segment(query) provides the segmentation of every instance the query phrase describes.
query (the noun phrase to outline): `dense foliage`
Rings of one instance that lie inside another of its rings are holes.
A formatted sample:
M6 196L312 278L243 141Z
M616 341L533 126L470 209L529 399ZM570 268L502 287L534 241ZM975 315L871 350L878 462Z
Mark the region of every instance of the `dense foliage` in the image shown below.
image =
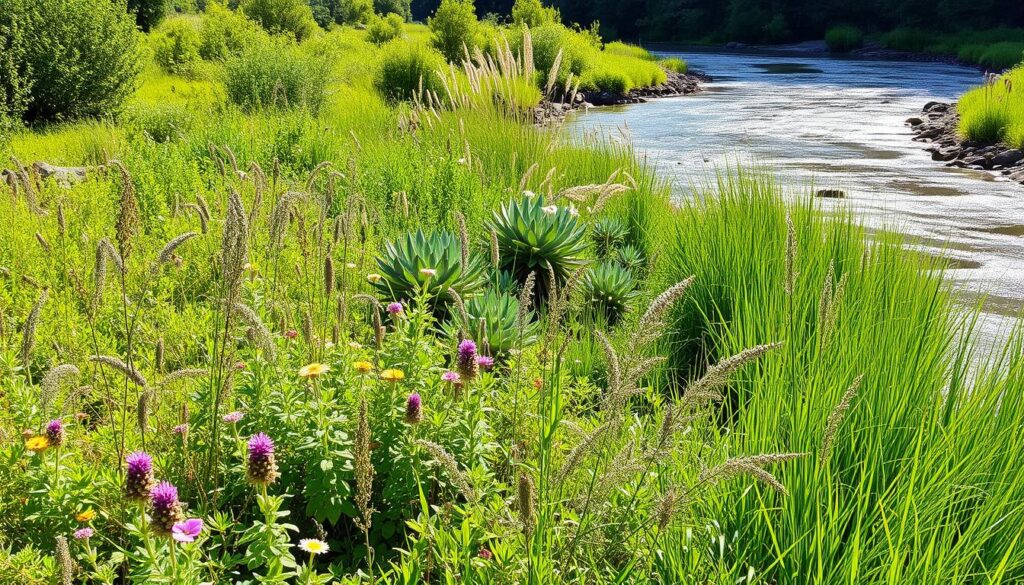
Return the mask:
M962 96L957 104L957 109L960 116L960 133L965 139L988 144L1002 141L1014 148L1024 148L1024 90L1024 64L1009 71L1000 77L989 76L983 85L968 92Z

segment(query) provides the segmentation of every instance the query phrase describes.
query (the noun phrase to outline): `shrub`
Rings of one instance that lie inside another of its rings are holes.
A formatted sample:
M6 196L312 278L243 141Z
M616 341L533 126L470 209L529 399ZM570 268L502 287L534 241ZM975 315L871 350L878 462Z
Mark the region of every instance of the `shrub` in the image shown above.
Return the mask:
M376 13L381 15L396 14L400 16L404 21L408 21L412 19L411 4L411 0L373 0L373 9Z
M512 19L514 23L527 26L532 29L548 23L560 23L561 19L559 12L555 7L545 7L540 0L516 0L512 8L511 13Z
M225 64L225 85L229 99L247 110L262 107L302 107L316 113L325 101L328 69L325 59L307 54L291 43L282 39L273 39L250 48Z
M482 262L478 256L469 255L467 265L462 264L463 249L459 239L447 231L441 231L426 235L420 229L387 244L383 252L376 261L383 278L374 285L385 299L410 301L414 300L425 290L438 307L444 307L450 300L449 291L454 291L464 298L468 298L482 289L486 281ZM424 273L425 269L434 270L434 275Z
M155 104L133 109L127 115L129 125L133 127L141 134L158 143L164 143L184 138L192 124L192 117L189 110L185 107L177 104Z
M384 47L380 67L375 79L375 87L389 101L398 101L411 99L421 91L440 92L442 89L438 73L445 65L443 57L432 49L419 44L394 41Z
M148 32L157 26L166 15L168 8L168 0L127 0L127 8L129 12L135 15L135 19L138 26L143 31Z
M158 65L167 72L188 76L195 72L195 67L201 59L200 51L201 37L195 26L190 22L182 18L175 18L166 21L157 29L152 38L154 57Z
M26 111L30 97L30 88L31 80L25 68L25 52L23 30L20 22L11 18L10 12L0 13L0 136L5 136L15 127Z
M260 24L263 28L272 33L282 33L291 35L300 42L313 34L318 28L309 5L303 0L243 0L240 7L244 14Z
M367 27L367 40L375 44L380 45L398 38L402 37L402 27L404 23L402 17L397 14L392 13L382 17L376 16L370 22Z
M200 38L199 53L203 59L212 60L223 60L241 54L245 48L261 42L266 35L258 23L248 18L244 14L228 9L217 3L210 3L207 8L202 20L199 32Z
M645 267L647 262L643 253L638 247L631 245L626 245L618 249L615 255L615 261L635 277L641 274Z
M581 87L586 90L605 92L615 94L624 94L631 90L633 86L626 74L620 71L611 70L602 68L590 72L584 75L581 81Z
M1003 41L985 47L981 53L974 61L984 67L995 70L1008 69L1024 61L1024 42Z
M935 42L935 35L925 30L914 28L898 28L885 34L881 38L881 43L884 47L895 50L914 52L924 52L928 46Z
M340 22L347 24L366 23L374 16L372 0L341 0L341 5Z
M603 319L610 325L616 324L629 308L630 302L637 296L636 283L631 273L621 266L613 262L606 261L586 270L580 285L581 294L586 312Z
M432 34L432 43L448 61L457 62L464 57L464 46L471 51L475 44L476 36L479 25L475 12L473 0L442 0L433 17L429 19L428 24Z
M684 59L672 57L660 60L659 64L668 71L672 71L676 73L683 74L687 73L688 69L688 64Z
M548 23L530 31L535 65L541 79L547 79L559 52L563 53L557 73L558 82L564 83L570 73L577 78L592 67L596 58L597 52L584 35L570 30L558 23ZM521 52L523 40L521 34L513 38L510 43L514 51Z
M23 117L29 120L69 119L115 113L133 89L141 65L138 56L138 33L123 1L97 0L7 0L0 21L18 25L3 27L5 38L0 41L0 46L7 47L9 43L16 44L19 64L8 69L18 69L18 79L4 81L6 108L16 115L15 109L24 109Z
M830 52L839 53L845 53L861 47L863 44L863 34L861 30L855 27L849 26L837 26L829 29L825 35L825 41Z

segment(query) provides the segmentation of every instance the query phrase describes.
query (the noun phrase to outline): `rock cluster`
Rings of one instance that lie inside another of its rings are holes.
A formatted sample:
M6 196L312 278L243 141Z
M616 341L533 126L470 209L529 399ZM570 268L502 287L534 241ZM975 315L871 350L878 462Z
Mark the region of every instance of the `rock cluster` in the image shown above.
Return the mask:
M597 106L619 105L645 102L650 98L683 96L701 91L700 83L712 81L709 76L693 72L682 74L666 70L667 79L665 83L648 87L635 89L623 94L619 93L588 91L579 92L572 97L556 101L544 101L534 109L534 118L537 124L545 124L563 119L566 114L576 109Z
M929 102L924 107L920 116L910 118L905 121L916 135L914 140L929 143L927 150L931 153L933 160L945 162L947 166L983 170L1000 173L1010 180L1024 184L1024 151L1010 147L1004 144L981 144L963 140L958 133L959 116L954 105L938 102Z

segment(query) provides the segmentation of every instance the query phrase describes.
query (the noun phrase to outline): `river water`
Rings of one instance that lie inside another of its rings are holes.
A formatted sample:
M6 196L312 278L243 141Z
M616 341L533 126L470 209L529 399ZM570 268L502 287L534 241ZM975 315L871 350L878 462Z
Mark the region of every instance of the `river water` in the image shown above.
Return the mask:
M675 196L683 198L715 172L740 164L766 165L795 196L806 196L811 189L836 188L847 193L843 200L818 199L824 210L852 208L869 228L894 230L912 236L924 250L953 259L949 277L968 303L985 294L984 338L991 343L1008 326L1024 304L1024 187L984 172L952 168L933 161L903 122L930 100L953 102L960 93L982 81L981 71L949 64L839 59L793 55L782 56L710 53L661 53L686 59L691 68L714 77L701 94L654 100L644 104L595 109L574 115L568 126L577 135L601 134L615 140L629 140L662 177L672 181Z

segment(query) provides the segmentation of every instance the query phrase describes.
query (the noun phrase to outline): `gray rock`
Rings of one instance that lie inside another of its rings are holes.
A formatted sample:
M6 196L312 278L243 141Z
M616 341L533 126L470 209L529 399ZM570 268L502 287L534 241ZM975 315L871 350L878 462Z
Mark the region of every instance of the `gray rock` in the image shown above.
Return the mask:
M830 198L841 199L846 197L846 193L844 191L837 189L820 189L816 191L816 196L822 198Z
M64 167L54 166L44 162L40 161L32 164L34 172L42 179L53 178L62 186L67 187L85 180L89 167Z
M1024 151L1017 149L1010 149L997 154L991 158L993 165L1011 166L1021 161L1024 157Z
M949 104L933 101L929 101L931 102L926 103L922 110L922 111L926 113L935 112L946 112L949 108Z
M917 117L911 117L906 120L905 123L913 127L920 126L923 122L922 118Z

